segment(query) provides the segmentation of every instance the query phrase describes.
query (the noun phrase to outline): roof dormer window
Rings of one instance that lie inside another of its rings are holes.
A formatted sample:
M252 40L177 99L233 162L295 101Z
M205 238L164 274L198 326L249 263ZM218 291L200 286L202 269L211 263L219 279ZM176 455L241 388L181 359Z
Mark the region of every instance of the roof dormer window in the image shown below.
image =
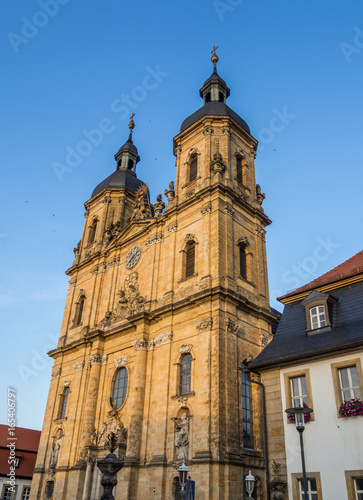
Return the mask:
M320 306L314 307L310 309L310 314L311 326L313 330L324 327L327 325L326 317L325 312L325 307L326 306L322 305Z
M330 330L332 326L333 306L336 301L331 295L324 293L315 290L303 300L302 304L305 308L306 324L306 334L310 335Z

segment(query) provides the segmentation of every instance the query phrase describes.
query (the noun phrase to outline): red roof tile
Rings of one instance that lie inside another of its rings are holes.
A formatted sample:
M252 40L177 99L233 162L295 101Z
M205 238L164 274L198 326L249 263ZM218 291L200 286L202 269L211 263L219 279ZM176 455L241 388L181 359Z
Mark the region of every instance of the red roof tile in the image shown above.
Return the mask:
M38 449L41 431L29 429L19 427L15 427L15 435L17 444L16 447L19 450L38 452ZM0 447L6 447L8 443L9 433L7 425L0 425Z
M293 296L304 292L318 288L322 286L336 282L343 279L357 275L363 272L363 250L344 262L333 269L324 274L320 277L301 287L294 290L285 295L277 298L279 300Z

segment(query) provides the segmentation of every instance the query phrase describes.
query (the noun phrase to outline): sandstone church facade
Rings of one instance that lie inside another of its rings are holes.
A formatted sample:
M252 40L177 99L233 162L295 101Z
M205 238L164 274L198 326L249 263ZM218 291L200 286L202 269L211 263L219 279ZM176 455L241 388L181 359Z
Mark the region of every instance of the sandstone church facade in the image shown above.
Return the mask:
M256 182L254 162L257 144L247 125L225 102L231 92L216 70L217 56L213 53L214 71L200 91L204 106L183 121L179 134L174 138L174 153L176 157L176 178L165 191L166 205L159 194L155 204L150 203L148 188L136 175L136 167L140 158L132 137L134 124L131 118L129 138L116 155L116 171L96 187L87 203L83 235L75 251L75 260L67 273L70 278L63 321L58 346L50 354L55 360L30 498L93 500L101 497L100 474L95 463L112 449L125 461L115 491L115 499L174 499L179 486L177 469L184 458L194 481L198 500L244 498L243 477L252 469L258 480L257 494L264 499L266 490L259 388L250 385L242 369L269 342L276 317L269 304L265 238L265 228L270 222L262 207L264 196Z

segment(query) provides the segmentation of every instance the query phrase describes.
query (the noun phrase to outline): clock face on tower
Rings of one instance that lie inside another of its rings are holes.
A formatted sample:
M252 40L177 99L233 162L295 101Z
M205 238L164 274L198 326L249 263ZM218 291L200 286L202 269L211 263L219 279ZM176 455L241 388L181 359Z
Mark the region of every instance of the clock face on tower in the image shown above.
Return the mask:
M126 267L129 269L133 268L136 265L140 258L141 254L141 248L137 246L134 246L129 252L126 258L125 263Z

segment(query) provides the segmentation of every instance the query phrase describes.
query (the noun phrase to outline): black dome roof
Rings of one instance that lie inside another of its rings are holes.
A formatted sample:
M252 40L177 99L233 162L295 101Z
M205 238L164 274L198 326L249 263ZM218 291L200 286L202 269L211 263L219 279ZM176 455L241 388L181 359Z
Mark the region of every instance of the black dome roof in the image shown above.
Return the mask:
M205 104L199 109L191 115L184 120L179 131L182 132L195 123L200 119L205 116L215 115L220 116L228 116L230 117L241 126L244 130L250 134L250 129L246 122L236 113L223 102L210 102Z
M125 189L133 193L135 193L141 185L144 185L144 182L143 182L137 178L135 173L129 170L118 169L108 177L99 184L96 187L93 191L92 196L93 197L100 193L103 189L107 188L116 189Z

